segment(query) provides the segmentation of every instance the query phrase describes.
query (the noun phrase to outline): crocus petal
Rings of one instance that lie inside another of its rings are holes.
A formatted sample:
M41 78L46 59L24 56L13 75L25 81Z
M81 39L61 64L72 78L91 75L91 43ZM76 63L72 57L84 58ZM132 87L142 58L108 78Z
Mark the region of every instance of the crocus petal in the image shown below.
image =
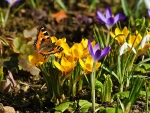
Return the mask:
M65 71L63 67L64 66L62 66L57 62L55 61L53 62L56 67L61 71L64 72Z
M84 68L85 73L89 73L92 72L92 65L88 64L85 64L85 70Z
M121 19L122 15L123 14L117 14L114 18L114 23L116 23Z
M109 17L111 18L107 19L107 23L106 24L110 27L114 25L115 23L114 22L114 18L113 17Z
M84 69L85 67L85 63L80 59L79 58L79 62L82 68Z
M92 58L96 61L101 59L101 50L97 50L95 53L94 58Z
M133 46L132 48L132 45L127 43L126 41L120 48L119 53L120 51L120 56L129 50L128 48L131 48L134 53L136 54L136 50L135 50Z
M101 22L106 23L106 19L104 15L99 11L96 12L97 16L97 19L103 21Z
M150 42L150 35L149 34L145 35L147 36L146 40L147 38L147 42Z
M127 16L123 16L121 13L121 16L119 20L119 21L123 21L126 17Z
M99 44L96 44L93 49L94 55L96 51L100 49L100 48Z
M91 45L91 41L89 39L88 41L88 48L90 53L93 58L94 56L94 54L93 49Z
M132 48L132 50L136 55L136 51L133 46L133 45L127 43L127 46L130 48Z
M101 51L101 58L100 59L107 55L109 52L111 48L110 46L106 47Z
M150 42L150 35L148 33L143 39L141 42L141 46L142 48L147 44L145 43Z
M115 34L112 33L114 32L110 32L110 36L113 38L115 38Z
M127 44L127 42L125 42L120 48L119 50L120 56L126 52L128 47Z
M132 51L136 54L136 51L134 47L132 47Z
M105 24L107 22L105 22L100 18L97 16L96 15L97 20L102 23Z
M106 11L106 19L110 18L111 16L112 18L112 12L110 8L107 8Z
M29 61L31 62L34 57L33 55L29 55L28 58Z
M86 64L90 64L92 67L93 63L93 60L91 56L89 55L88 55L85 62Z
M148 8L146 9L150 9L150 5L148 4L150 4L150 0L143 0L143 2L144 2L146 7Z
M10 5L14 5L15 3L21 1L19 0L6 0Z
M143 48L145 46L146 42L146 35L141 42L141 47Z
M123 28L123 29L122 33L127 37L130 31L128 30L126 26Z
M150 16L150 10L149 8L148 12L149 18Z

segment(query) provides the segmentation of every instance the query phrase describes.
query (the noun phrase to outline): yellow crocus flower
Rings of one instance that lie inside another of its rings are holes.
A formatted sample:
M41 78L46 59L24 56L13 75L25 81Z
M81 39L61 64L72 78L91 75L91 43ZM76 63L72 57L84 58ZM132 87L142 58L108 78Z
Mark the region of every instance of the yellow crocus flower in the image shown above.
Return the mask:
M112 37L113 39L114 37L116 41L117 40L120 46L121 45L126 41L127 36L128 36L130 31L128 30L126 26L125 26L122 31L118 28L115 29L115 33L114 35L111 31L110 34Z
M33 66L38 66L43 64L47 62L48 59L45 59L45 57L39 53L35 51L34 50L33 55L29 55L28 58L28 59L31 63Z
M74 67L76 66L76 61L74 61L74 60L70 58L70 59L65 58L67 57L62 57L61 62L59 63L55 61L54 60L54 64L61 72L66 74L72 71L73 69L74 71Z
M67 50L69 51L64 51L65 55L67 59L72 58L76 61L81 58L86 58L89 53L87 46L87 41L89 40L85 39L81 39L83 40L79 43L75 43L70 49Z
M85 61L85 62L81 59L79 59L79 62L84 71L84 73L86 73L87 74L92 72L93 63L94 61L90 55L88 55ZM97 61L96 66L96 70L98 70L99 66L100 68L101 63L98 63Z
M142 39L142 38L141 34L137 31L136 30L136 35L130 35L128 42L128 43L134 47L136 47L139 43L140 45L140 43Z
M145 53L150 47L150 32L148 32L148 34L144 36L144 37L141 42L138 53L138 56Z

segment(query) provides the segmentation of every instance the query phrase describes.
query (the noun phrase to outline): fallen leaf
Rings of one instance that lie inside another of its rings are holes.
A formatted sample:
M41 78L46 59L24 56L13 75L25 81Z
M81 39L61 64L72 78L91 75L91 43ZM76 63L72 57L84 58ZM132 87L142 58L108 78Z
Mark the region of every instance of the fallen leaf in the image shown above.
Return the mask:
M16 83L11 72L11 71L8 70L8 74L5 78L5 80L2 80L0 84L1 88L0 86L0 91L6 92L10 92L15 86L16 88Z
M66 13L62 10L59 11L59 12L52 14L51 13L51 17L55 18L56 22L59 23L60 23L61 20L65 18L67 18L67 17Z
M37 28L39 27L34 27L30 29L25 29L23 32L24 37L27 38L32 38L32 40L35 40L37 36Z
M6 80L2 80L0 84L1 86L1 87L0 91L5 92L6 92L6 93L11 91L11 82L7 77Z
M12 87L16 87L16 83L11 72L8 70L9 78L12 84Z
M19 63L19 65L24 69L31 73L33 75L39 75L40 71L40 69L35 66L32 66L29 61L27 56L25 55L21 55L18 57Z

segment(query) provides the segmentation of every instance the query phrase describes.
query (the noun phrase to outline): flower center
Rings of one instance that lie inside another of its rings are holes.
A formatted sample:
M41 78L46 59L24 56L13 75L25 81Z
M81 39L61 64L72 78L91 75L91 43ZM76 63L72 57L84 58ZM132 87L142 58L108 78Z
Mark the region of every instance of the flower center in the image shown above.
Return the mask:
M16 1L15 0L11 0L12 3Z

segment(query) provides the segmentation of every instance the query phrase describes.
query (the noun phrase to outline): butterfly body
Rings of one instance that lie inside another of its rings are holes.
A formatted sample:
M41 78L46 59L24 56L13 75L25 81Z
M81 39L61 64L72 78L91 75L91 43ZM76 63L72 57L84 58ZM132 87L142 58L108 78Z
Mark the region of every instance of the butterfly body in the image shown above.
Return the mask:
M44 56L48 56L48 55L57 53L62 51L64 49L62 47L57 45L54 43L52 43L52 41L48 33L45 29L45 27L41 26L43 27L39 27L38 30L37 37L34 42L34 46L35 50Z

